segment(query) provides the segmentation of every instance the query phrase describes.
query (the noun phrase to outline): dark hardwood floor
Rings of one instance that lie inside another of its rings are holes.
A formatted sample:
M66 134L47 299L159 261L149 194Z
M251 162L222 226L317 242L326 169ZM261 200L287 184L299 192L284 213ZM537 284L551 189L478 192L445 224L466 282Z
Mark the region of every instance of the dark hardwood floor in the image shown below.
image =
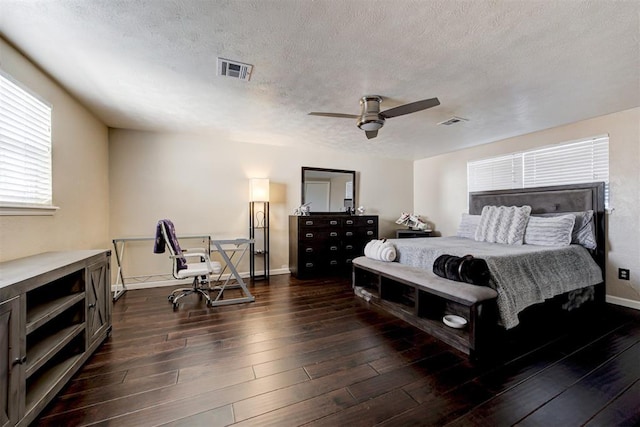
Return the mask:
M166 298L171 288L128 291L114 306L112 335L33 424L45 426L112 425L120 426L315 425L337 426L406 425L497 426L518 425L575 426L639 425L640 417L640 312L609 305L603 312L559 324L540 321L504 336L494 355L473 364L464 355L415 328L383 312L373 310L352 293L349 281L337 279L301 282L288 276L273 276L268 284L260 281L250 287L257 299L254 303L209 309L195 296L187 297L175 313Z

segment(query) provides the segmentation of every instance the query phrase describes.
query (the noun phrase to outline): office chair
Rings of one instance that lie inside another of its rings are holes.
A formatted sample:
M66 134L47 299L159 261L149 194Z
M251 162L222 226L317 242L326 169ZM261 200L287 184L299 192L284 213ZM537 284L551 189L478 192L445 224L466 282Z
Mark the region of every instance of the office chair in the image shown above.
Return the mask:
M206 299L206 304L209 305L212 301L209 294L210 275L220 273L221 267L221 263L210 260L208 249L190 249L183 251L180 247L175 231L173 223L167 219L158 221L156 232L156 238L154 248L154 253L164 253L165 246L169 249L170 257L173 261L173 266L172 273L173 277L179 280L193 278L192 286L188 288L179 288L174 290L167 298L173 305L174 310L177 309L179 300L187 295L195 293ZM198 262L187 263L187 258L197 258Z

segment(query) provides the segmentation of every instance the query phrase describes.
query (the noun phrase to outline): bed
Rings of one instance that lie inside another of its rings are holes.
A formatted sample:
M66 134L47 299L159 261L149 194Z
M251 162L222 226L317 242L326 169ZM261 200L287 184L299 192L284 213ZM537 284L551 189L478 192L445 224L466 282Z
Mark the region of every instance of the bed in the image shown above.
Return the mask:
M553 305L573 310L584 304L595 306L604 302L605 253L604 198L604 183L572 185L471 193L469 199L469 215L481 215L485 206L531 206L530 218L566 217L561 214L593 211L590 243L585 246L577 244L555 247L531 244L514 245L479 242L469 236L455 237L390 240L397 249L397 262L384 262L364 257L353 260L353 285L355 293L375 305L430 333L465 353L475 356L486 346L496 328L511 329L519 325L521 313L535 305ZM461 256L467 254L486 260L492 278L488 286L480 286L448 280L437 276L432 272L434 260L444 254ZM455 314L468 321L465 327L457 329L444 325L441 318L448 314Z

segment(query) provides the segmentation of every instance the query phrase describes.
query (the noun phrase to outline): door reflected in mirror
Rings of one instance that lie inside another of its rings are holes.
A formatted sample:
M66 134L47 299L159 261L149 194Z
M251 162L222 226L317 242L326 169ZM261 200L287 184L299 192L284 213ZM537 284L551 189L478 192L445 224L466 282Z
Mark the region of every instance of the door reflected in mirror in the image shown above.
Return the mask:
M302 205L308 205L310 214L329 213L351 213L356 205L355 196L355 171L345 170L305 167L302 167Z

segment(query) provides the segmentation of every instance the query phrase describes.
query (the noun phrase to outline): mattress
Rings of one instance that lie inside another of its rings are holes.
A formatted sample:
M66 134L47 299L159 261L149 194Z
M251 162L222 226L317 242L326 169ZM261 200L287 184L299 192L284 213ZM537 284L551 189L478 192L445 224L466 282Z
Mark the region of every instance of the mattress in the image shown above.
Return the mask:
M498 292L497 303L501 324L508 329L519 324L518 314L527 307L568 292L590 287L603 281L602 272L591 256L588 250L578 245L572 245L556 247L529 245L511 245L481 242L461 237L441 237L437 238L405 239L388 239L397 247L397 262L415 267L423 268L431 271L435 260L439 256L445 254L460 256L470 254L477 258L485 259L491 273L490 285Z

